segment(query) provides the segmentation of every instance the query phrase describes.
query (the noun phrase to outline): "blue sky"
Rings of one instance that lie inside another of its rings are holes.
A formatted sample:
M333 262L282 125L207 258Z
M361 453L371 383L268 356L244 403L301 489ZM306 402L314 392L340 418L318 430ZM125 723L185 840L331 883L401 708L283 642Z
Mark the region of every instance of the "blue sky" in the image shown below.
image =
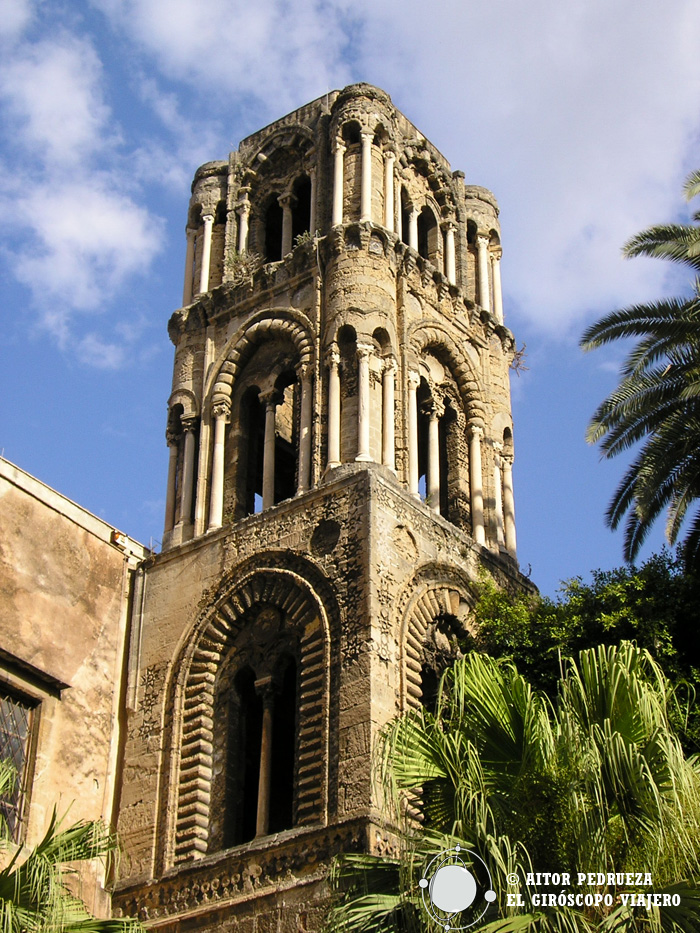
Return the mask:
M513 378L516 513L521 564L543 591L553 594L560 579L621 563L621 538L604 527L605 506L625 466L622 462L603 463L584 440L587 419L615 383L622 347L583 356L576 345L583 326L613 308L682 291L690 284L660 261L624 261L619 248L631 235L648 224L690 217L680 193L685 174L700 166L700 0L529 0L437 0L255 0L3 0L0 26L0 284L3 320L1 449L4 456L145 544L161 537L167 464L164 430L172 361L166 321L181 302L187 205L192 174L200 163L225 157L247 134L331 89L359 80L378 84L470 182L491 188L501 204L505 320L527 352L527 371ZM657 529L645 553L662 546L662 528Z

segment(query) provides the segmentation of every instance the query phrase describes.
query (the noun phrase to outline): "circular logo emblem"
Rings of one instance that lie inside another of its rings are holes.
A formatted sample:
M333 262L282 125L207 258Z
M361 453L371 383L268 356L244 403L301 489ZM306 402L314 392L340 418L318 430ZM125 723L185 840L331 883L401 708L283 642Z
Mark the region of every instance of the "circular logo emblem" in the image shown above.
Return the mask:
M419 882L424 907L430 916L447 931L466 930L481 920L489 906L496 898L489 870L484 861L475 852L456 846L437 854L427 866ZM479 895L480 888L484 893Z

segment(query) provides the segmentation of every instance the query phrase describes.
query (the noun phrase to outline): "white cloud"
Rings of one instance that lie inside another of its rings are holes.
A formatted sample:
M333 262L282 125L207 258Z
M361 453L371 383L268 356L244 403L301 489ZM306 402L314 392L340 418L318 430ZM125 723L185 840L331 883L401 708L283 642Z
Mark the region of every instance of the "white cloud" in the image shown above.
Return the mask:
M27 27L31 21L34 13L31 0L3 0L2 11L0 18L0 39L16 39Z
M4 99L7 114L14 125L17 142L53 168L75 166L104 147L114 131L108 130L109 110L104 102L101 91L102 70L99 58L90 42L64 32L56 37L24 45L15 55L8 57L0 68L0 96Z
M80 311L97 310L111 300L111 293L129 276L145 270L161 246L162 223L151 217L145 209L109 187L109 181L96 176L83 181L66 182L55 188L49 185L34 188L26 195L20 197L14 206L16 219L30 227L31 246L20 251L16 258L16 277L34 291L36 300L41 303L59 301L63 307Z
M188 0L93 0L94 4L110 17L124 32L154 56L163 73L178 81L186 81L203 94L249 96L267 106L275 115L322 94L327 88L350 81L350 72L341 58L346 36L336 10L321 0L296 0L292 4L281 0L260 0L254 5L245 0L208 0L195 4Z
M442 5L441 16L417 0L390 1L377 6L361 0L352 6L362 18L357 70L392 93L394 100L473 182L491 187L501 203L504 238L503 276L506 295L533 323L551 331L563 331L607 306L651 297L664 287L664 264L621 261L620 247L635 231L651 223L670 220L681 206L680 185L699 124L700 74L700 21L695 0L672 0L662 8L652 0L594 0L566 5L548 0L499 0L487 4L454 0Z

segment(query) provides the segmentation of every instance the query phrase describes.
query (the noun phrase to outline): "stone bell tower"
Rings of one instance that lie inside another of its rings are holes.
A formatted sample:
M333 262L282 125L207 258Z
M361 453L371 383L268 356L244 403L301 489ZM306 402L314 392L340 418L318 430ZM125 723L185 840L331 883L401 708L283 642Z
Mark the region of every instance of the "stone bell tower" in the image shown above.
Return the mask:
M245 139L226 161L206 163L195 174L188 217L183 307L169 321L176 356L167 428L170 451L163 550L141 566L135 586L118 827L124 850L113 902L126 914L137 914L158 929L218 930L239 922L247 932L321 929L327 864L338 851L383 851L391 840L371 776L371 753L382 724L406 708L431 701L441 667L454 655L458 636L469 631L475 579L483 569L505 588L527 587L517 568L512 473L513 439L508 376L515 344L503 321L498 206L488 190L471 186L376 87L358 83L312 102Z

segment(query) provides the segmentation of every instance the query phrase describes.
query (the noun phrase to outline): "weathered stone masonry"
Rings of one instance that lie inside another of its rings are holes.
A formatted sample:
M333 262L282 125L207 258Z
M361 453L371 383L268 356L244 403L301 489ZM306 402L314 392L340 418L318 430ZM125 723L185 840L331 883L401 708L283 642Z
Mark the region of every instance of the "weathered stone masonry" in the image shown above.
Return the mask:
M507 588L527 587L517 568L512 468L513 440L508 373L515 343L503 322L498 209L491 192L469 185L379 89L361 83L314 101L244 140L226 162L207 163L196 172L188 217L183 305L169 321L176 357L166 430L170 450L163 553L142 565L134 589L128 686L128 724L118 827L125 851L113 903L160 928L220 929L234 922L251 931L320 929L326 895L323 878L331 856L346 849L383 851L392 839L371 781L370 757L378 731L396 712L429 699L439 658L448 657L454 633L469 629L474 580L482 569Z

